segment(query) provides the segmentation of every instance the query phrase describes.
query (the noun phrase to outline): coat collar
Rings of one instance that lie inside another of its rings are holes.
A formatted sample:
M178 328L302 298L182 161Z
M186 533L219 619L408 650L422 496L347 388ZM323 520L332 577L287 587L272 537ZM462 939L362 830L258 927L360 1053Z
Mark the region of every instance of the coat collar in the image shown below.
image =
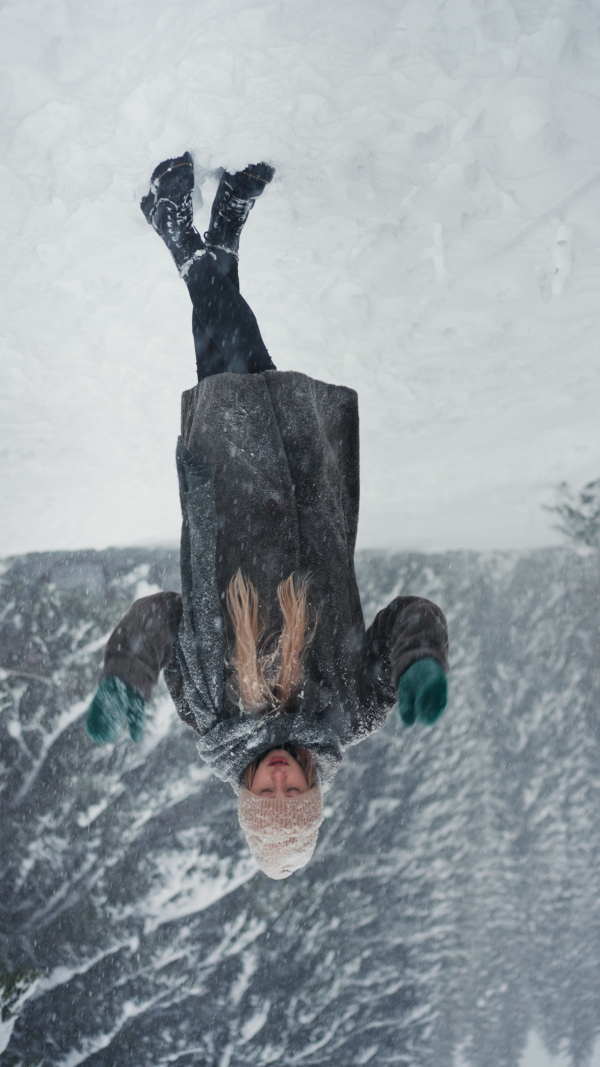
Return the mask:
M219 778L230 783L235 792L239 792L243 772L256 757L269 749L289 743L310 749L318 764L320 783L324 791L330 788L342 759L342 744L339 736L321 715L304 707L292 713L278 712L267 715L260 715L243 713L216 723L197 743L198 751Z

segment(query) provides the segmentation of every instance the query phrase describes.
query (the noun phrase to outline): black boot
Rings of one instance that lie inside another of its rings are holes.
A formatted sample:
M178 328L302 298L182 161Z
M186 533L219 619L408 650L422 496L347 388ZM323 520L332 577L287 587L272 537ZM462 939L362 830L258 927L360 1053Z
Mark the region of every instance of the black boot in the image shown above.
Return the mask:
M227 172L223 172L216 194L211 213L209 229L204 235L207 246L211 249L223 251L238 257L240 235L249 213L257 198L271 181L276 170L263 162L255 165L249 165L245 170L232 175Z
M181 275L185 277L190 265L205 250L200 236L193 224L192 192L194 185L193 159L187 151L183 156L164 161L153 171L149 192L141 201L140 207L148 222L161 237L171 253Z

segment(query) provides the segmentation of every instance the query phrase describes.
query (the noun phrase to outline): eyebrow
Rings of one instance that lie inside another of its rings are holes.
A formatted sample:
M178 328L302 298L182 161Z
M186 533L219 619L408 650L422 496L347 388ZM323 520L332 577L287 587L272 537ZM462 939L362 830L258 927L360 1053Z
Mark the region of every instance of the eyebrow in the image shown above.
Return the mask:
M274 790L270 787L265 787L260 790L260 795L268 793L272 793ZM289 787L285 790L287 794L292 791L300 792L298 787Z

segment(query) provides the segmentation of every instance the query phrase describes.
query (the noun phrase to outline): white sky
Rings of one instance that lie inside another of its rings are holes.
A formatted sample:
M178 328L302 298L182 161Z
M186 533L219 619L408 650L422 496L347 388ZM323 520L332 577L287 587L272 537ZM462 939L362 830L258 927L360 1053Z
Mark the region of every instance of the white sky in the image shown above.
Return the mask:
M421 549L519 547L556 542L541 506L563 478L577 485L599 475L600 359L598 353L600 249L600 44L595 0L166 0L15 0L0 11L1 204L2 255L0 425L0 553L178 541L179 518L174 459L181 391L195 382L189 298L164 247L137 208L156 163L189 148L200 172L224 165L233 170L264 157L277 166L276 179L250 217L241 248L241 282L276 364L359 389L362 421L362 500L360 546ZM197 225L205 230L215 181L208 179Z

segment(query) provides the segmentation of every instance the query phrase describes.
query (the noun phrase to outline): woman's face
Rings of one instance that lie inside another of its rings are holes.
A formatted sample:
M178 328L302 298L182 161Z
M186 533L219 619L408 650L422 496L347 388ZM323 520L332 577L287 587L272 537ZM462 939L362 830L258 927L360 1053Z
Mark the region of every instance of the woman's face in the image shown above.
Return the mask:
M282 749L271 750L262 760L254 776L251 788L251 792L259 796L270 798L277 798L295 796L308 791L308 786L303 772L299 764L289 753Z

